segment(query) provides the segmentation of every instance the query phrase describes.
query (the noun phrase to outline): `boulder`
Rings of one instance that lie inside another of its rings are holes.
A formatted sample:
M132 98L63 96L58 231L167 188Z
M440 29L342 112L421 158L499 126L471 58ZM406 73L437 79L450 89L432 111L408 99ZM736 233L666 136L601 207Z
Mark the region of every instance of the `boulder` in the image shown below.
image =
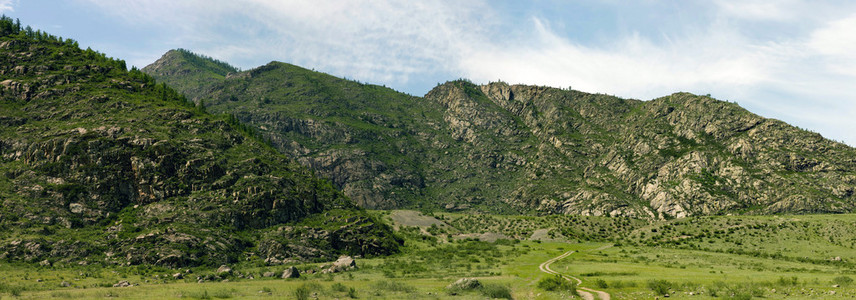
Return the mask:
M171 276L175 279L183 279L183 274L179 272L180 273L176 273Z
M446 289L455 290L469 290L476 289L481 287L481 283L477 279L471 278L462 278L447 286Z
M129 281L124 280L122 280L112 286L114 287L128 287L132 285L128 282Z
M264 277L274 277L275 275L275 273L273 272L267 271L269 272L265 272L261 275Z
M229 267L225 265L222 265L217 269L216 274L221 276L224 275L229 275L231 274L233 270Z
M285 279L290 278L298 278L300 277L300 273L298 269L296 267L292 266L291 266L283 272L281 278Z
M334 262L332 266L323 270L322 269L322 273L333 273L345 271L350 270L356 268L356 263L354 259L350 256L341 256L338 260Z

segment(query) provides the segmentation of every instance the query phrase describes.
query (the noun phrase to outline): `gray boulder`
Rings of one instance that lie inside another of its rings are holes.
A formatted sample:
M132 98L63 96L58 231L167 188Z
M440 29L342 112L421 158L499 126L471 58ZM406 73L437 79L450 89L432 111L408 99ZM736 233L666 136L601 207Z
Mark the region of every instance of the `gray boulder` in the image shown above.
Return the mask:
M231 274L233 270L229 267L225 265L222 265L217 269L216 274L221 276L225 275L229 275Z
M281 278L285 279L290 278L299 278L300 276L299 270L296 267L292 266L291 266L283 272Z
M447 286L446 288L450 290L469 290L476 289L481 287L481 283L477 279L471 278L462 278Z

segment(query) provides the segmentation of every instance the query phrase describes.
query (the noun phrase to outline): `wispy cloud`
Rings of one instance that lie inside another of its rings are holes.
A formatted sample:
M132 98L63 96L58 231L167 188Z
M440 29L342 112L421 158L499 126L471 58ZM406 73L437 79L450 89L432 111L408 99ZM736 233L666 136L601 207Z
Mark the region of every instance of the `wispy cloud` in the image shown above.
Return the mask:
M626 97L648 99L679 91L706 93L728 100L735 100L760 114L781 119L856 145L856 100L852 97L856 73L856 6L845 1L763 0L717 1L687 13L706 16L696 21L691 18L679 19L692 24L673 23L637 30L632 26L614 30L604 30L598 44L576 38L551 22L565 23L547 16L529 15L510 19L493 3L481 1L427 0L423 1L317 0L180 1L158 0L120 1L104 0L79 0L129 24L152 26L167 33L161 47L184 47L248 68L277 59L360 80L399 86L422 79L427 74L448 74L449 78L468 77L480 83L499 79L514 83L541 84L614 94ZM158 53L131 62L140 66L153 61ZM651 1L651 13L667 4ZM10 0L0 0L0 9L9 6Z
M257 57L274 58L374 82L407 82L413 74L451 69L461 57L460 49L468 44L481 40L482 28L488 28L490 23L490 9L480 1L461 3L449 0L409 1L329 1L307 0L283 1L265 0L237 1L175 1L159 0L137 1L131 4L105 0L87 0L104 10L120 16L128 22L141 22L167 24L181 41L200 52L229 61L250 64L263 63Z
M17 0L0 0L0 14L5 14L5 13L14 11L14 8L16 4Z

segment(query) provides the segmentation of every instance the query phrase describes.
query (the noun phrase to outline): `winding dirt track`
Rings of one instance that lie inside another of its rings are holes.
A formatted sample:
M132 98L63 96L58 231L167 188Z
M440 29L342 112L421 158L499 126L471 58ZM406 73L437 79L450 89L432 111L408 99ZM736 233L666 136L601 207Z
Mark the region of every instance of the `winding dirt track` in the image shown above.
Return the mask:
M572 276L567 276L551 269L550 268L550 264L566 257L570 255L576 251L568 251L568 252L548 260L542 263L539 267L540 271L547 273L561 276L565 279L570 281L572 280L577 282L578 289L577 291L583 299L588 300L595 300L594 294L597 294L599 299L607 300L611 299L609 294L603 291L601 291L579 286L583 282L580 279Z

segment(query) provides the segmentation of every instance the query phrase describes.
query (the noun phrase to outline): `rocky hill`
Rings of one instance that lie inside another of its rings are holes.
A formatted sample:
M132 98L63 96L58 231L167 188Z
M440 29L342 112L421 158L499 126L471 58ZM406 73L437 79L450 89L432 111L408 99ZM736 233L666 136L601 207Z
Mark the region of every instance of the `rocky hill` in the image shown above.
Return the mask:
M402 207L499 212L529 212L669 218L696 215L736 213L744 214L853 212L856 183L856 150L776 120L759 117L734 104L683 92L645 102L570 90L498 83L479 86L460 80L439 85L423 97L413 97L382 87L345 80L276 61L252 70L216 76L218 71L195 62L200 57L185 51L171 51L142 71L169 83L211 111L235 114L238 119L259 130L276 148L319 172L364 207L379 208ZM177 74L210 74L205 82Z
M76 42L23 28L4 17L0 22L0 202L0 259L48 264L153 264L169 266L218 265L257 256L268 261L330 259L344 253L369 255L395 252L400 243L388 226L373 219L325 180L317 179L311 171L276 151L233 118L211 115L170 88L139 71L127 71L123 61L110 59L95 51L79 49Z

